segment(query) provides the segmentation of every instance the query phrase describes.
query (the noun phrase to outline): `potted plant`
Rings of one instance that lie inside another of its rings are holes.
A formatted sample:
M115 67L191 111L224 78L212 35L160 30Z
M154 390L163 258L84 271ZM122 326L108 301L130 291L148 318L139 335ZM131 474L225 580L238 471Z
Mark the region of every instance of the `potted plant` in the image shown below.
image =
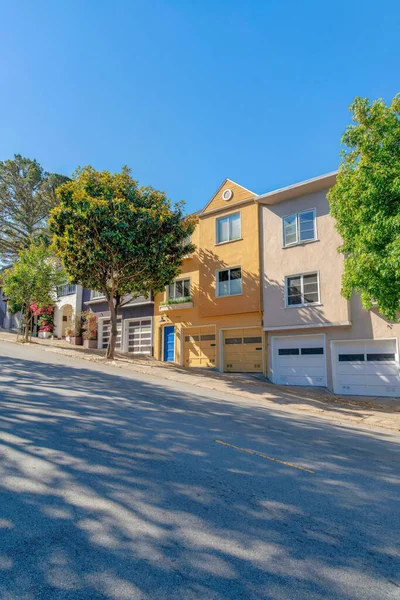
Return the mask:
M37 305L31 305L30 309L33 315L38 317L37 323L38 327L38 337L46 339L52 337L53 337L55 328L54 321L54 306L50 305L46 307L42 308L38 308Z
M85 311L83 314L83 326L82 324L84 342L83 343L84 347L89 348L97 348L97 322L96 315L89 311Z
M66 341L74 345L82 345L82 316L79 314L77 314L74 319L72 326L65 328Z

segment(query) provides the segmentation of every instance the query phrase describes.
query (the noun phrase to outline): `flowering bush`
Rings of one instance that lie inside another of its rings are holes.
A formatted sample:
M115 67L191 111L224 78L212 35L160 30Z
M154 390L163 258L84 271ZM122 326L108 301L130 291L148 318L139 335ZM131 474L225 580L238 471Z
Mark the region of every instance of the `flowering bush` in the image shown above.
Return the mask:
M82 315L84 319L83 327L83 338L90 340L97 340L97 321L96 316L90 311L85 311Z
M55 328L54 321L54 306L52 305L43 308L39 308L37 304L30 304L30 310L34 316L38 316L39 331L48 332L53 332Z

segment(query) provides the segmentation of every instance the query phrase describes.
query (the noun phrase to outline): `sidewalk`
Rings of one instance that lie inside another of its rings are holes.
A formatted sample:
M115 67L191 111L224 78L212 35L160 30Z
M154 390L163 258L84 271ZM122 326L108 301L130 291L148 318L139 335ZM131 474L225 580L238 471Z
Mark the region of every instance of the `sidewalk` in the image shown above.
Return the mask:
M116 360L107 364L111 366L189 385L213 390L265 402L269 407L292 412L300 412L333 420L341 424L358 424L364 427L389 429L393 432L400 432L400 398L346 397L338 397L324 388L293 387L273 385L262 375L220 373L216 371L197 369L189 369L168 363L162 363L150 357L134 358L116 352ZM99 363L104 362L104 351L100 350L85 349L81 346L73 346L63 340L45 340L34 338L30 344L40 345L45 350L71 357L83 359ZM16 343L16 334L0 329L0 341L12 342Z

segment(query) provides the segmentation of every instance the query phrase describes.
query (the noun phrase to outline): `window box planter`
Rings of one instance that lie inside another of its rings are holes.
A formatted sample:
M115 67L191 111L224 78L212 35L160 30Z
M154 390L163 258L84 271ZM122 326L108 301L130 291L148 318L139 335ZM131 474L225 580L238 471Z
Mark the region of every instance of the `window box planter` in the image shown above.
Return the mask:
M161 311L165 311L183 309L193 308L193 302L189 301L190 302L185 302L168 304L160 305L159 310Z
M83 346L86 348L97 348L98 344L97 340L89 339L84 339L83 342Z

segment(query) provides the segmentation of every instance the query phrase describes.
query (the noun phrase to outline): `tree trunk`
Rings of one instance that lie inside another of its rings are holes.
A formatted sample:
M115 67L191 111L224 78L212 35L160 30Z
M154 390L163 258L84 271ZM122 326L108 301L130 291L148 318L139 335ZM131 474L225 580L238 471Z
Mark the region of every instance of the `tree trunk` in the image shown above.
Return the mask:
M114 360L115 356L115 349L117 337L117 307L114 303L114 298L110 297L108 301L109 309L110 309L111 323L110 339L109 340L106 353L106 359Z
M24 342L28 342L29 340L30 322L30 312L28 308L25 313L25 327Z

